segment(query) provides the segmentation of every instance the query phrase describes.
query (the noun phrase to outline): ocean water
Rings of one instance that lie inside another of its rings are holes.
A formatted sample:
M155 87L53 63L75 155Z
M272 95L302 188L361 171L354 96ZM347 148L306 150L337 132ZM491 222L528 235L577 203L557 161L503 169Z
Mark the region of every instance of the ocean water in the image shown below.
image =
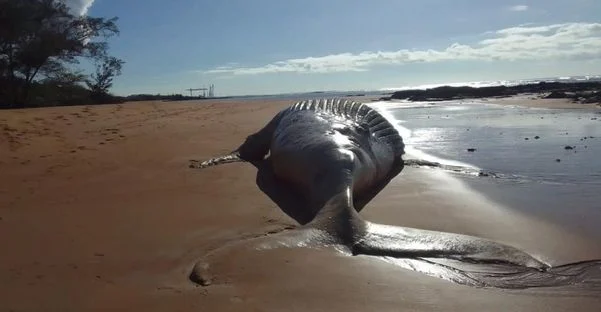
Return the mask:
M462 82L450 82L433 84L411 85L396 87L382 88L381 91L396 91L403 90L426 89L444 86L454 86L452 87L467 86L477 88L481 87L500 86L512 86L537 83L542 82L578 82L601 81L601 75L586 75L582 76L571 76L557 77L535 78L529 79L507 80L478 81Z
M549 220L585 235L601 238L601 114L584 110L546 109L496 105L483 102L470 102L451 101L432 103L407 103L401 104L382 102L372 104L385 109L398 123L409 153L416 157L439 161L443 163L473 167L491 173L490 177L458 173L450 173L458 176L474 189L492 200L531 215ZM476 149L472 153L467 149Z
M231 98L240 99L267 99L290 100L302 100L322 98L343 97L362 95L371 96L385 96L395 91L414 89L426 89L444 86L468 86L478 88L478 87L501 86L512 86L537 83L542 82L584 82L601 81L601 75L586 75L582 76L576 76L554 77L525 79L511 80L478 81L462 82L450 82L434 84L410 85L399 86L379 88L378 90L354 90L350 91L342 90L331 90L312 92L291 93L279 94L251 95L232 96Z

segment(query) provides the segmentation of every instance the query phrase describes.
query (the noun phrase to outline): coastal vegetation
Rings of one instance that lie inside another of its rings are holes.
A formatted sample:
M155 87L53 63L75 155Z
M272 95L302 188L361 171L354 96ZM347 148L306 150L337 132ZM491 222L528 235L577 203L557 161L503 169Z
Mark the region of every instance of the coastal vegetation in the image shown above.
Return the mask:
M111 37L119 34L116 17L109 18L73 15L63 1L51 0L0 0L0 108L17 108L47 106L120 102L122 98L112 96L109 92L115 77L121 74L124 61L108 54L109 47L107 40ZM83 64L92 65L91 73L81 68Z

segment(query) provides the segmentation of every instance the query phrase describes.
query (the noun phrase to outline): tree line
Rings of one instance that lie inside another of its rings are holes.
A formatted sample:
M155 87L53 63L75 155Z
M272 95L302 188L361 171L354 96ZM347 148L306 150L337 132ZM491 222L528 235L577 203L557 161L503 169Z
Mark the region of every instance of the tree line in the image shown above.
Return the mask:
M124 100L109 93L114 78L121 74L124 61L109 54L108 39L118 34L117 17L107 18L73 15L62 0L0 0L0 108L16 108L63 105L74 105L119 102ZM77 66L83 61L88 61L95 65L92 73L86 73Z

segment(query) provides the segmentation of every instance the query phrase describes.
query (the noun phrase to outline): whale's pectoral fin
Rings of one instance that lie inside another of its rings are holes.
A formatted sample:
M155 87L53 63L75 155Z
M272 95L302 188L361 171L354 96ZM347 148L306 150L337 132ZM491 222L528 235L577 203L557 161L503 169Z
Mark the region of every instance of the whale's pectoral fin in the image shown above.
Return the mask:
M473 263L504 263L544 270L549 266L526 253L513 247L485 239L464 235L415 229L409 228L368 223L365 235L353 245L354 254L360 254L401 258L444 258Z
M205 161L195 160L189 160L189 167L196 169L201 169L209 167L228 163L239 162L245 162L245 160L241 159L238 153L233 153L217 157Z
M204 161L190 160L189 168L198 168L200 169L212 166L236 162L254 162L263 160L269 152L272 137L281 117L285 111L282 111L275 116L270 122L257 132L248 136L242 144L237 149L226 155L217 157Z
M572 292L580 296L590 294L598 297L601 287L601 261L596 260L572 263L543 270L506 263L493 264L489 263L473 263L441 258L380 258L383 260L394 265L423 273L427 275L444 279L460 284L479 287L490 287L510 289L520 289L538 287L562 287L561 292L565 294Z
M204 161L194 160L190 160L190 168L202 169L207 167L236 162L261 161L269 151L269 140L260 131L259 133L253 134L247 137L244 143L239 146L236 150L228 154L217 157Z
M492 241L465 235L430 231L368 223L365 236L356 242L351 248L354 255L366 255L377 256L381 259L398 266L455 282L461 284L482 287L513 288L549 287L568 286L580 294L587 291L601 292L601 260L595 260L573 263L552 267L513 247Z
M208 167L224 164L238 162L254 162L262 160L268 154L270 141L266 134L262 132L258 132L247 137L244 143L239 146L236 150L228 154L217 157L204 161L194 160L190 160L190 168L202 169Z

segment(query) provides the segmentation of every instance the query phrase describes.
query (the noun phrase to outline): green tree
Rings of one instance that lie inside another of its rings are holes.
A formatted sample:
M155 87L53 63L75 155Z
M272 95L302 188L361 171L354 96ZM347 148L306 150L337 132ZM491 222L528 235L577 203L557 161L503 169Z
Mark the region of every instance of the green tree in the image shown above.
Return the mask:
M14 107L24 107L27 103L32 85L39 78L56 76L61 73L67 73L69 65L76 64L83 58L96 59L103 59L107 58L108 45L106 41L110 37L119 33L116 23L117 17L108 19L85 16L76 16L70 13L63 1L55 0L0 0L0 105L10 105Z
M124 66L124 61L114 57L107 56L101 59L96 65L96 70L86 82L87 86L92 92L92 94L96 96L101 95L106 95L108 91L112 86L114 77L120 75L123 64Z

